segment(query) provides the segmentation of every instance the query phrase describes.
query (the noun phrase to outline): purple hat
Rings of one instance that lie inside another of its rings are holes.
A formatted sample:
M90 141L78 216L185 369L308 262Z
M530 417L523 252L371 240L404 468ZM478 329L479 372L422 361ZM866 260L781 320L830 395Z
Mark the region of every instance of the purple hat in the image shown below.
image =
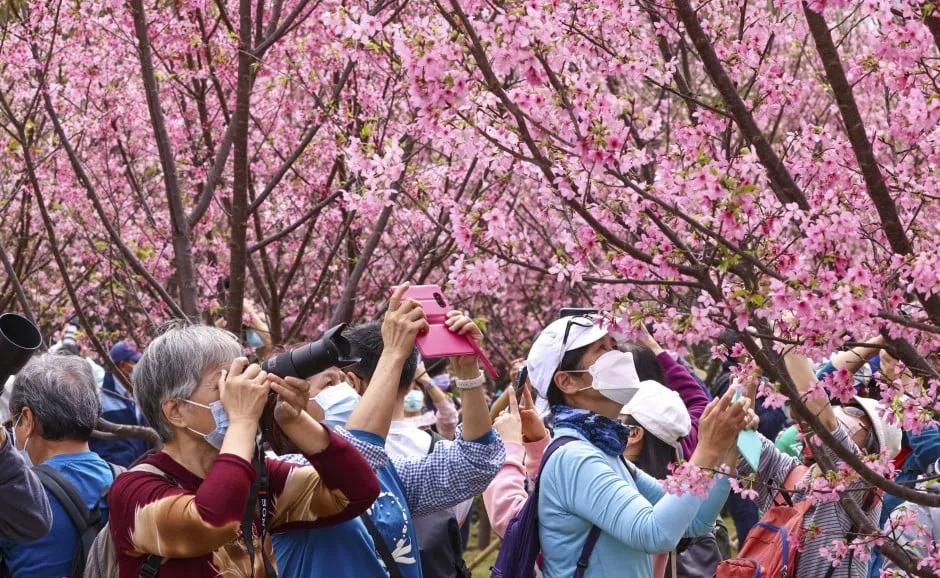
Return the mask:
M141 355L130 341L125 341L117 342L110 350L110 357L114 363L119 363L125 361L130 361L137 362L141 357Z

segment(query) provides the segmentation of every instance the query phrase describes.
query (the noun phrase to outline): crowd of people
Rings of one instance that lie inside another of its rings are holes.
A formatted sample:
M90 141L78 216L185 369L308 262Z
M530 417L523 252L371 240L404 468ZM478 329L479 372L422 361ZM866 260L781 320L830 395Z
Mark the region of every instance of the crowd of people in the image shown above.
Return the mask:
M723 564L769 526L759 521L784 498L800 514L799 553L779 552L784 578L865 578L897 569L879 555L835 563L822 553L832 542L859 532L841 502L811 500L812 481L822 474L808 443L813 432L800 430L787 409L767 407L755 388L736 388L731 357L710 377L645 333L637 340L626 339L598 313L569 314L548 324L534 339L526 358L515 363L510 384L491 398L476 355L421 359L414 343L430 326L420 303L403 297L405 285L392 294L384 320L347 328L351 363L303 377L279 376L259 365L273 351L259 315L240 337L217 327L177 322L140 349L127 340L112 345L108 371L81 353L71 321L51 351L35 355L5 386L6 426L0 430L0 576L19 578L106 577L110 578L250 576L384 578L470 578L464 555L475 496L480 496L494 533L505 538L492 576L688 578L722 575ZM878 379L912 380L876 339L817 363L792 352L784 356L788 372L800 392L809 392L829 373L846 370L856 377L857 397L836 406L827 397L807 396L806 405L844 448L855 454L888 454L904 482L936 473L940 439L936 427L914 436L885 421L877 400ZM932 511L879 493L860 480L845 491L876 527L913 508L932 520ZM680 463L717 473L706 493L668 491L666 480ZM96 433L101 418L115 424L153 428L163 444L154 451L140 438ZM444 323L449 331L483 347L483 332L467 314L452 310ZM759 442L758 468L739 451L739 435L750 430ZM730 476L750 480L756 497L733 494ZM530 561L524 539L538 545L539 557ZM921 536L900 538L925 551ZM721 340L731 350L736 337L729 332ZM815 447L838 465L835 451ZM724 511L733 521L732 536L721 515ZM522 563L525 573L506 570Z

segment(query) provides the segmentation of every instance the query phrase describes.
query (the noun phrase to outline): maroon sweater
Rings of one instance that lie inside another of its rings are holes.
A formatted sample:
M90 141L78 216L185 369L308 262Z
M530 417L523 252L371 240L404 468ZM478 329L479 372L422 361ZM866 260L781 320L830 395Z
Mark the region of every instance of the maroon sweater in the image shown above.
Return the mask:
M199 478L161 451L145 459L172 477L176 484L162 476L140 471L122 474L111 488L109 500L111 532L115 545L121 578L136 578L147 556L153 553L166 558L159 574L160 578L206 578L220 576L251 576L249 557L239 529L256 473L250 463L232 454L222 454L215 461L205 479ZM379 486L376 476L362 455L344 439L330 432L330 446L319 454L307 457L312 466L302 467L270 459L266 461L273 507L269 525L272 532L299 530L332 525L347 521L363 513L378 496ZM252 533L256 551L254 576L265 577L261 551L262 546L273 564L274 558L269 537L260 544L260 520L256 517Z

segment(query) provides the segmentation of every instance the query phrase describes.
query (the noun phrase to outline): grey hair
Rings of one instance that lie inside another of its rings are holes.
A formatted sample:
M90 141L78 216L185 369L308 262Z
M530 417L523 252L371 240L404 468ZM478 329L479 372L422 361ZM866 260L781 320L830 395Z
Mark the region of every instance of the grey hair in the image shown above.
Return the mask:
M100 394L88 360L74 355L45 353L34 357L17 375L14 381L10 399L10 411L15 423L24 407L28 407L35 416L40 426L41 438L54 441L66 439L88 440L101 414Z
M180 322L170 326L145 349L132 374L133 390L142 412L151 426L156 430L165 443L174 437L174 429L163 413L162 404L171 399L187 399L191 397L205 369L221 366L227 367L236 358L245 354L236 335L222 329L203 325L190 325Z

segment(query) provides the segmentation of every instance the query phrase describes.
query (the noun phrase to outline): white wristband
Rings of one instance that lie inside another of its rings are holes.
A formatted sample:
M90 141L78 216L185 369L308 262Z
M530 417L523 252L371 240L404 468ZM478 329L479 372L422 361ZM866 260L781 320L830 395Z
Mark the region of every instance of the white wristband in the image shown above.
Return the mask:
M486 379L482 372L476 377L468 380L456 379L455 384L458 389L463 390L474 389L482 386L486 381Z

